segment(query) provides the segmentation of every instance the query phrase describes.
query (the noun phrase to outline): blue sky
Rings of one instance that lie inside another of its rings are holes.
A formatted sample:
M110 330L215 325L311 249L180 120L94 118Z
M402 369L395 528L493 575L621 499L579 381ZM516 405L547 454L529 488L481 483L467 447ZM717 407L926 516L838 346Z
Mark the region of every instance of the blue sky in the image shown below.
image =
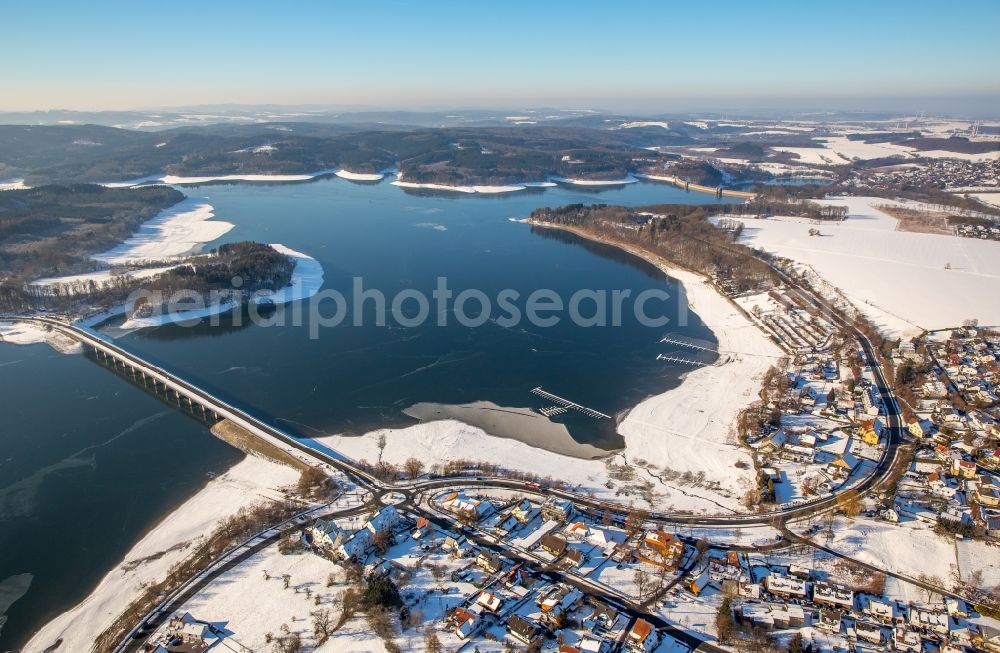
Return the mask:
M6 3L0 28L0 60L4 61L0 110L59 108L102 109L232 103L355 105L406 107L504 107L576 104L623 110L667 110L685 102L759 104L843 98L921 97L1000 96L1000 2L750 2L584 2L295 2L39 2Z

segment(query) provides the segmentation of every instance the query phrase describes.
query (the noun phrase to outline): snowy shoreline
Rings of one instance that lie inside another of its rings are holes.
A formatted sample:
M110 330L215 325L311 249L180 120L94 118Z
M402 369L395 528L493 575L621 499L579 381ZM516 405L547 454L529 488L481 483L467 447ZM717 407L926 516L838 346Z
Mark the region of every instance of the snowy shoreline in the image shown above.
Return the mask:
M276 305L309 298L318 293L324 281L324 272L320 263L314 258L280 244L270 244L273 249L292 258L295 262L295 266L290 284L273 292L262 293L254 297L255 303L260 304L269 301ZM139 318L130 318L120 326L124 329L137 329L153 327L213 316L236 309L238 305L232 302L228 302L197 309L186 310Z
M50 621L35 633L23 649L24 653L46 651L58 640L62 640L60 651L89 651L96 637L111 624L142 591L147 585L158 581L223 519L254 503L283 498L282 488L296 484L298 472L292 468L254 456L247 456L223 474L211 480L189 499L169 512L134 544L121 562L109 571L83 601Z
M557 474L565 482L613 500L615 491L603 487L609 477L605 457L644 458L649 464L681 472L704 473L705 480L719 482L720 491L667 484L656 488L667 493L659 507L712 513L741 510L740 497L755 481L751 453L738 444L734 427L739 412L757 398L762 377L782 352L731 302L702 277L646 252L622 243L600 240L579 231L580 237L601 241L649 261L678 283L689 307L717 337L723 363L686 372L679 386L640 402L617 427L626 444L620 452L609 452L602 459L585 459L533 446L524 440L491 435L481 428L459 421L453 406L438 419L399 429L381 429L358 436L328 435L316 441L355 460L385 460L399 465L412 456L428 464L468 458L486 460L504 467L545 476ZM387 444L381 455L377 443L383 435Z
M118 188L149 184L188 185L234 182L267 183L302 182L332 176L354 181L367 181L372 182L382 180L386 173L356 173L343 168L334 168L303 174L241 174L200 176L160 175L151 175L130 180L107 182L99 184L109 188Z
M203 200L195 198L187 198L140 225L136 233L117 246L91 258L107 265L133 265L151 261L168 261L198 252L204 244L220 238L235 226L231 223L214 219L214 207ZM318 292L323 285L324 273L321 264L312 257L279 244L270 244L275 250L292 258L295 264L290 284L282 289L254 297L254 301L259 304L269 301L276 305L309 298ZM125 329L139 329L213 316L235 309L237 305L233 301L210 306L147 317L127 319L121 326ZM112 281L111 269L107 269L76 275L34 280L33 285L65 290L92 282L99 286ZM31 344L51 341L46 331L29 326L0 329L0 340L17 344ZM167 271L174 266L166 265L153 268L145 268L125 273L130 277L143 278ZM114 314L124 311L112 309L109 313Z

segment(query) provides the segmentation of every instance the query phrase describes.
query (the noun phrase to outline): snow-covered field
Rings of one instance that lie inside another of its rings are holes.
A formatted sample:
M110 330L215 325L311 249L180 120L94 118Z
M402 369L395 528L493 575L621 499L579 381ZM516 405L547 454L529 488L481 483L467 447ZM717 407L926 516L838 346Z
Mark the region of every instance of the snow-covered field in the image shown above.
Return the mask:
M120 245L92 258L109 265L133 263L146 260L159 260L189 254L205 243L217 239L233 228L232 223L212 219L214 215L214 208L203 200L195 198L187 198L141 225L139 231Z
M987 204L998 207L1000 207L1000 190L997 192L991 192L971 193L972 196Z
M32 281L30 285L37 286L58 286L69 287L79 285L88 285L92 283L99 288L105 286L115 278L110 269L105 269L92 272L56 277L43 278ZM132 270L122 273L126 277L136 279L145 279L160 274L169 270L175 266L162 266Z
M828 543L823 533L814 537L821 543L838 552L867 563L900 574L915 577L922 573L939 579L941 584L948 584L953 565L957 564L955 540L937 535L926 523L915 520L898 524L859 518L851 520L840 517L834 522L832 542Z
M914 148L893 143L868 143L858 140L851 140L845 136L821 138L813 139L823 147L810 148L794 147L774 147L773 150L791 153L797 156L801 163L815 165L846 165L855 160L865 160L890 157L905 158L953 158L976 162L1000 159L1000 153L995 151L975 154L937 150L919 151Z
M816 223L798 218L743 219L745 226L740 242L780 255L811 267L824 279L838 288L885 332L894 335L915 334L924 329L935 329L960 325L964 319L978 318L983 325L1000 325L1000 295L996 292L1000 278L1000 242L963 238L955 236L896 231L897 220L874 207L895 202L881 198L849 197L824 200L825 204L845 206L850 210L848 219L840 223ZM809 236L809 229L818 228L822 236Z
M630 122L625 122L618 127L622 129L649 127L659 127L665 129L669 129L669 123L662 121L628 121Z
M299 475L292 468L250 456L224 474L210 481L205 488L166 517L131 549L122 564L110 571L82 603L51 621L36 634L23 649L24 653L41 652L61 638L60 651L89 651L94 640L130 602L139 596L144 585L164 577L171 566L189 554L191 547L212 530L219 521L246 506L281 497L280 489L295 483Z

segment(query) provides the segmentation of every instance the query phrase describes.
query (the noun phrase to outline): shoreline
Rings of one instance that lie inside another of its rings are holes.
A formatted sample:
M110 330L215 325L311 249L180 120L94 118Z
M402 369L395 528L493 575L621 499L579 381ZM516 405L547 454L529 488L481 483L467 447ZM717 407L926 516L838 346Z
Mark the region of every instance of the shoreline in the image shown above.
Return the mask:
M542 181L527 181L502 184L482 184L454 185L431 182L413 182L404 180L399 172L395 171L396 178L391 184L403 189L437 191L451 193L492 195L512 193L532 189L557 187L563 185L582 187L610 187L627 185L644 181L668 183L683 190L719 195L719 189L689 182L672 176L631 172L623 178L611 180L552 177ZM393 168L377 173L359 173L339 168L301 174L241 174L194 176L156 174L124 181L94 182L109 188L124 188L147 184L184 185L203 185L233 183L269 183L308 182L330 177L336 177L354 182L371 183L379 182L394 173ZM720 196L741 199L754 199L758 194L744 191L723 188ZM0 184L0 190L27 189L22 180L14 180L19 183Z
M609 499L615 498L607 463L643 458L648 466L704 475L706 482L716 482L714 489L677 481L661 481L657 475L632 462L640 476L646 475L664 495L657 503L708 515L743 511L739 500L756 479L751 452L739 443L734 431L738 414L758 397L761 379L774 360L784 355L734 302L717 291L707 279L640 248L576 231L577 236L616 247L653 264L677 284L688 306L715 335L722 353L719 364L683 372L680 383L666 392L646 398L631 409L616 429L625 442L622 450L606 451L601 459L587 459L555 451L556 447L534 447L530 437L511 438L485 432L486 423L465 423L454 407L426 406L419 412L433 419L403 428L382 428L359 435L330 434L315 440L355 460L384 460L398 465L413 456L428 465L463 459L483 460L517 471L551 477L556 469L561 480ZM383 451L376 445L383 435L387 444Z
M445 404L429 402L421 402L404 409L403 413L424 423L446 420L454 420L482 430L493 437L514 440L530 447L581 460L591 460L607 458L621 449L606 450L596 446L576 441L564 425L550 420L531 408L501 406L489 401L477 401L465 404Z
M386 171L375 173L358 173L342 168L332 168L309 173L297 174L275 174L269 173L192 176L178 175L158 174L122 181L103 182L98 184L109 188L129 187L146 184L187 185L198 185L218 183L233 183L237 182L260 183L304 182L331 176L335 176L346 180L371 182L380 181L386 176Z
M654 458L649 452L656 449L656 432L673 440L680 438L696 444L687 453L701 459L712 446L724 459L727 452L730 457L728 469L711 465L706 466L731 477L744 476L752 483L753 458L751 452L740 444L735 434L735 423L739 413L759 395L761 379L771 363L783 354L731 299L719 291L707 277L687 269L649 250L613 239L594 235L581 229L526 219L528 225L566 231L584 239L618 248L653 265L678 283L689 309L696 314L716 338L720 359L715 365L697 368L684 373L680 385L664 393L650 397L632 408L617 428L626 441L625 452L640 450L648 460ZM670 433L657 427L668 419L675 428ZM732 464L740 459L749 464L748 468L738 469ZM718 395L730 400L723 405L712 402ZM679 409L686 413L681 420L674 413Z
M223 473L196 489L187 500L180 503L149 526L128 550L121 562L111 568L83 600L49 621L33 634L21 650L25 653L47 651L58 640L62 640L58 650L75 651L90 650L96 637L124 612L128 605L143 592L145 585L156 582L166 576L171 566L186 557L188 550L215 527L221 520L258 501L283 498L282 488L294 485L298 478L298 472L288 467L257 456L248 455Z
M269 244L273 249L294 259L295 265L289 285L269 293L253 297L253 303L261 304L268 300L276 305L306 299L318 293L324 281L324 271L320 263L314 258L280 244ZM231 301L198 309L187 310L141 318L130 318L120 326L124 329L138 329L161 326L209 317L235 309L240 305Z

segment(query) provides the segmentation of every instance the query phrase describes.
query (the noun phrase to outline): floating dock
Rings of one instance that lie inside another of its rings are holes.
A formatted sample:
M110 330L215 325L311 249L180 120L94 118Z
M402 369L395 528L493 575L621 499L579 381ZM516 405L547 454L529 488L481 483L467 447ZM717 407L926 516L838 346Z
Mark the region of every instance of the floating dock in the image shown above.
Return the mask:
M701 367L702 366L708 366L708 364L698 360L678 357L669 355L658 354L655 360Z
M554 408L562 408L561 413L571 409L575 410L595 419L611 419L610 416L590 408L575 403L566 399L545 391L540 386L531 390L532 393L556 404L554 407L541 409L542 414L549 416L545 411ZM550 413L554 415L560 413Z
M660 341L660 343L676 345L696 350L714 353L719 353L717 349L703 346L685 340L670 336L665 336Z

